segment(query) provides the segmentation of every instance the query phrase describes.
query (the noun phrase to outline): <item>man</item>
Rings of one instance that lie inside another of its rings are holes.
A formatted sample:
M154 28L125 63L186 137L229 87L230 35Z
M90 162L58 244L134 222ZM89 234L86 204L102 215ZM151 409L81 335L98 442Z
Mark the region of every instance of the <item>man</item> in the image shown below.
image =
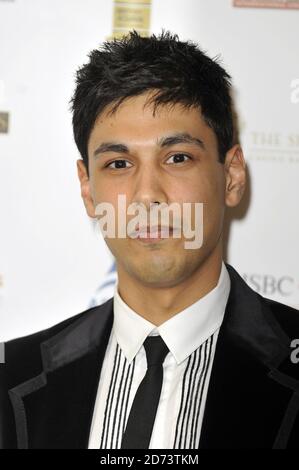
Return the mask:
M185 232L176 238L174 220L169 224L170 236L166 237L161 223L156 229L148 224L135 226L138 237L106 236L106 242L116 261L118 279L114 296L101 306L92 308L49 329L5 344L6 364L1 367L1 419L0 431L2 448L185 449L228 448L297 448L299 440L299 376L297 362L291 360L291 341L299 336L298 311L263 297L251 290L234 269L223 261L223 224L226 208L238 205L245 190L246 171L242 150L234 138L229 76L217 62L209 58L192 42L180 42L177 36L164 31L159 37L142 38L135 31L123 39L105 43L103 47L90 53L90 61L78 71L76 89L72 101L74 137L82 158L77 163L82 195L88 216L99 219L99 206L104 203L117 210L119 194L126 197L126 209L131 203L144 208L149 216L154 208L175 203L181 208L191 203L189 223L203 234L200 246L187 249ZM197 224L196 203L202 203L202 225ZM121 228L120 218L115 216L115 228Z

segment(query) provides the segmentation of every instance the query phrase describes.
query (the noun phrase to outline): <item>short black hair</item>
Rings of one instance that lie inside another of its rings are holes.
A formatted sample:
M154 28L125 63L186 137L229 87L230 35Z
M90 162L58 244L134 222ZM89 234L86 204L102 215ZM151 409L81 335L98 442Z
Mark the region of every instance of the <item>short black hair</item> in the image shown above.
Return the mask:
M178 35L164 30L157 37L154 33L149 37L142 37L134 30L124 37L104 42L103 45L89 53L89 61L76 71L76 87L71 102L71 108L73 115L73 123L74 139L88 172L88 141L96 120L108 105L112 105L111 114L115 112L120 104L127 98L139 95L151 90L157 90L151 101L154 106L154 113L157 106L161 105L179 103L186 107L198 106L205 121L215 133L217 138L219 155L219 161L223 163L226 152L232 147L234 133L231 91L231 77L219 64L218 57L211 59L193 42L189 40L185 42L179 40Z

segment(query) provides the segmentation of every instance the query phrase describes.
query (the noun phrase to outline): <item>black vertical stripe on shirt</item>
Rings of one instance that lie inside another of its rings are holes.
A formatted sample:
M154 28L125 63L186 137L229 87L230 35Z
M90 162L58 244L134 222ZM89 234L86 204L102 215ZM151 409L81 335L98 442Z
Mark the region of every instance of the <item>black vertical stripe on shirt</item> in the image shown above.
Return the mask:
M117 437L116 435L117 449L121 442L126 423L126 413L124 413L124 408L126 402L126 408L128 407L127 406L129 395L128 391L130 390L130 386L131 382L129 379L130 375L132 380L133 375L132 370L132 368L134 373L134 367L135 359L134 357L133 364L130 368L127 361L126 362L126 377L124 383L124 388L121 401L120 416L120 418L118 424ZM123 426L120 425L123 420Z
M128 415L128 405L130 392L132 387L132 383L135 370L135 359L137 358L134 358L131 369L131 374L129 386L127 394L125 409L124 417L123 421L122 434L122 437L124 433Z
M122 357L121 359L123 362L121 375L118 387L118 391L116 395L116 401L115 406L113 411L114 415L112 429L112 434L110 442L111 442L111 447L115 449L116 447L117 449L117 435L116 438L116 442L114 442L114 437L117 425L116 426L116 421L117 417L119 422L121 418L121 412L118 412L121 402L121 394L123 390L123 386L125 383L124 376L127 363L127 362L126 358Z
M206 382L208 371L211 363L212 351L214 339L214 335L213 335L206 344L206 347L209 348L207 355L207 364L204 371L204 375L202 384L201 389L199 404L197 411L197 413L195 425L195 431L196 439L195 439L193 448L198 448L199 444L199 438L200 438L198 426L199 416L201 410L203 394Z
M101 443L101 448L107 448L107 444L109 429L111 422L111 409L114 397L115 386L117 379L120 361L121 351L118 345L117 345L114 359L114 363L112 372L111 377L108 396L107 398L105 411L104 418L103 429Z
M190 359L185 370L184 379L184 384L183 391L181 395L181 401L180 408L181 412L179 418L178 416L177 425L176 440L174 444L174 447L179 449L184 448L183 440L186 435L188 430L187 413L188 405L190 401L190 397L191 385L193 381L194 375L194 371L197 370L198 364L195 369L195 365L200 359L201 346L190 355Z
M190 366L191 358L191 354L188 359L187 365L184 373L182 385L181 400L180 405L177 422L176 425L175 437L174 444L174 448L178 448L175 446L177 445L177 441L179 438L179 423L180 423L183 411L183 404L185 400L186 380L187 374Z
M202 405L202 393L204 389L208 370L210 365L213 337L211 337L190 356L185 371L183 381L181 397L180 410L177 421L174 443L174 448L197 448L196 444L198 432L198 421L199 415Z
M191 394L192 385L195 369L196 362L198 354L198 350L197 350L191 355L192 357L192 365L191 365L187 383L187 392L186 397L184 403L184 411L182 417L182 421L180 429L179 448L185 448L184 441L186 437L188 430L188 425L187 416L188 406L192 397Z
M100 448L108 448L115 449L120 448L122 437L126 422L128 403L135 367L135 357L130 366L127 360L118 344L117 343L114 355L114 362L110 381L109 390L106 402L103 425L101 443Z
M195 398L194 411L192 416L191 425L191 433L193 437L191 443L191 448L194 448L196 440L197 427L195 426L196 420L197 410L200 405L200 390L202 387L203 378L205 370L207 366L207 350L208 340L204 345L204 350L202 356L203 363L200 375L198 378L197 385L195 392Z
M192 437L192 428L191 428L189 423L191 422L192 412L192 408L193 410L193 415L194 413L195 391L196 383L198 380L198 374L199 368L201 364L202 352L202 346L199 346L201 347L197 349L195 353L196 359L196 368L194 371L192 379L192 383L190 385L190 398L186 404L188 408L187 419L187 424L190 426L186 426L186 430L185 434L183 447L184 449L189 448L190 448ZM187 441L188 438L188 443Z

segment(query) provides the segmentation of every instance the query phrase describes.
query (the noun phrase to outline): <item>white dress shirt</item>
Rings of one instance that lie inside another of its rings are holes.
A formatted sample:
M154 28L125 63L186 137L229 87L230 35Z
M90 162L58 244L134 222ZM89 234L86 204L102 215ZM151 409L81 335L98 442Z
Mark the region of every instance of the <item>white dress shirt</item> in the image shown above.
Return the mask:
M114 312L113 325L102 368L92 422L89 441L89 449L120 449L122 438L136 391L147 370L146 354L143 344L148 335L161 335L169 350L163 365L163 383L149 449L187 449L198 448L209 380L218 336L230 290L230 279L224 261L222 267L217 286L202 298L157 327L139 315L126 304L120 296L118 290L118 283L116 283L113 300Z

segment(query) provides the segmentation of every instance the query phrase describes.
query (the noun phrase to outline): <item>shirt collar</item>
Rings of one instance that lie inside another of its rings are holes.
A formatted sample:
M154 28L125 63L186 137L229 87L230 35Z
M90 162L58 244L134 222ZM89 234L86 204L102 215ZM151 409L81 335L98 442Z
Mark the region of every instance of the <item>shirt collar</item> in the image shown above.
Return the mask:
M116 282L113 301L114 315L114 320L113 329L118 343L130 364L143 344L147 336L160 334L178 364L182 362L212 335L219 329L222 323L229 294L230 288L230 277L223 261L222 266L218 282L214 289L194 303L175 315L158 327L142 317L125 303L118 292L118 282Z

